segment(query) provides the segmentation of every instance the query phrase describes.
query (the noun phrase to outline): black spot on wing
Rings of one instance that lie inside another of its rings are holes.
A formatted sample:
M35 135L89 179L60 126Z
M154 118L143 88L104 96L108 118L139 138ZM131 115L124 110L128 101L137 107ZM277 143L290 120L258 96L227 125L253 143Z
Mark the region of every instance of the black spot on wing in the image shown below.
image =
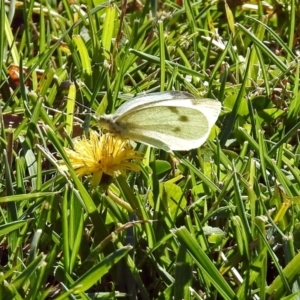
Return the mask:
M168 107L168 108L171 112L175 114L179 114L179 112L177 108L175 107Z
M168 107L169 110L174 114L178 115L178 121L183 122L188 122L189 120L187 116L185 115L180 115L180 113L177 107Z
M181 131L181 128L179 127L175 127L171 130L175 133L177 133Z
M180 115L182 116L179 116L179 121L184 122L188 122L189 120L190 119L186 116L184 115Z

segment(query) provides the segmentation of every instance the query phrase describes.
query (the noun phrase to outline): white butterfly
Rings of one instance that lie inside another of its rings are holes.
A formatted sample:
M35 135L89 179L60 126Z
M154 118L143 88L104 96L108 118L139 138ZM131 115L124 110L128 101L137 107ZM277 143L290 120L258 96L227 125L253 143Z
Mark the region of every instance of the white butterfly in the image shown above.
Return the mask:
M205 98L203 99L197 98L187 92L175 91L168 91L138 96L126 102L119 107L114 114L104 115L95 117L99 123L100 127L104 128L113 133L132 140L171 152L174 150L188 150L200 147L207 139L213 126L217 120L221 109L221 103L216 100Z

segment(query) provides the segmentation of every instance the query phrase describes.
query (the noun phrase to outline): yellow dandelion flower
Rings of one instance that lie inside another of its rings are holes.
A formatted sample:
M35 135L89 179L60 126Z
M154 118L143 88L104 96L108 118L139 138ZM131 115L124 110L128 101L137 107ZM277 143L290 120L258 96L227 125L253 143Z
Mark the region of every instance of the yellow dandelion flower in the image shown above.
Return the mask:
M84 136L83 138L79 139L74 142L74 150L64 148L77 175L81 177L85 175L92 174L92 184L95 186L99 184L104 173L110 176L115 176L120 174L124 175L126 170L134 171L136 172L140 170L140 166L133 161L142 161L142 154L133 150L129 140L114 136L108 133L100 135L94 131L90 131L90 137L89 139Z

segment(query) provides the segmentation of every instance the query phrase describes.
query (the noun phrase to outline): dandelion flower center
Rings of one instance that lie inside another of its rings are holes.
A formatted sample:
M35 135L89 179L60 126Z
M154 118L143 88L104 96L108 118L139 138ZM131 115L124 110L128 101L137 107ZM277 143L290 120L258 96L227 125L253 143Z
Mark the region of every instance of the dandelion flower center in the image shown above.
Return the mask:
M140 170L140 166L136 163L142 161L142 153L135 151L130 144L129 140L120 138L120 137L112 135L108 133L100 135L94 131L90 131L90 137L89 139L84 136L74 142L74 150L64 148L74 169L78 176L82 176L92 174L93 178L92 179L93 185L97 185L100 183L103 173L111 176L115 176L119 174L125 174L126 170L134 171L136 172Z

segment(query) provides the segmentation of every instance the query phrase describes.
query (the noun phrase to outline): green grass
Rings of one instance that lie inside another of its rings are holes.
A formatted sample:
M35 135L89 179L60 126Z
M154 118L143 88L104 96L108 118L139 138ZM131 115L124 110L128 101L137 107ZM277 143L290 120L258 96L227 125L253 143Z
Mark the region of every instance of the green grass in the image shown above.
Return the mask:
M221 1L185 1L182 7L174 1L148 1L138 8L130 1L125 14L121 2L83 2L75 4L63 0L59 6L54 2L9 2L0 1L0 62L1 72L0 91L1 111L0 228L1 242L0 299L212 299L300 299L299 212L300 197L299 94L299 1L267 2L274 6L267 9L260 0L254 10L229 2L228 6ZM93 188L88 178L79 179L71 168L69 174L58 170L57 158L67 160L63 147L72 147L72 138L97 125L90 114L112 112L124 101L139 93L182 89L198 96L218 99L222 104L222 112L209 140L199 149L173 155L141 145L136 148L145 154L141 172L115 178L104 186ZM10 65L20 66L20 85L9 78ZM118 205L115 198L128 202L133 210ZM36 69L45 70L41 78Z

